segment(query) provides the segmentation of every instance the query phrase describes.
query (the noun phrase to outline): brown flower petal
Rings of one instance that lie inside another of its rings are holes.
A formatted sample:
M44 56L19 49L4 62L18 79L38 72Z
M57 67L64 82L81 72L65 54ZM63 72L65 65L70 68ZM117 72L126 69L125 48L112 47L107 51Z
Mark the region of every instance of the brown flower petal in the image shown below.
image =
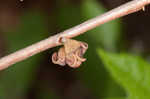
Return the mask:
M52 61L54 64L58 64L62 66L64 66L66 64L65 61L65 55L64 48L60 48L57 54L56 51L52 56Z
M75 68L79 67L82 63L83 62L87 60L84 58L83 57L84 53L85 53L88 47L88 44L86 43L74 40L65 38L62 38L62 41L60 41L64 43L64 47L60 48L58 52L59 53L54 53L52 57L52 59L53 63L58 64L64 66L66 64L68 64L70 67Z
M72 56L70 56L70 58L69 57L67 57L66 62L70 67L75 68L79 67L81 65L82 62L81 61L78 61L78 60L74 54L72 54ZM71 57L72 57L72 58Z
M84 42L82 42L81 45L82 54L84 54L88 48L88 44Z
M81 50L77 50L75 54L77 59L82 62L86 61L85 57L84 59L83 57L83 53L81 53Z
M67 55L66 58L66 64L67 64L72 67L73 66L76 64L77 60L74 54L69 54L71 55Z
M75 40L70 39L66 39L66 40L64 44L66 54L68 54L72 53L78 49L79 47L80 49L80 42Z
M77 61L74 65L69 65L70 67L75 68L81 67L79 66L83 63L81 61Z

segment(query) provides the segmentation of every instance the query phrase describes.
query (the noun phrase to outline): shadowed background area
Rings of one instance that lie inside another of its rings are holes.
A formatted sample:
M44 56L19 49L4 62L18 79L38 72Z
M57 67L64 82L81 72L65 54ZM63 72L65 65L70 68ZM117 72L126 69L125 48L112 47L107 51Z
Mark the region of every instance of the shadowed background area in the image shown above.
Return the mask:
M110 76L106 68L105 68L97 54L96 49L100 47L112 52L120 52L120 51L133 53L133 54L142 56L149 60L150 41L149 37L150 37L149 29L150 23L150 9L147 5L145 12L141 11L107 23L88 32L81 36L74 38L86 42L89 44L89 48L85 56L87 59L80 68L74 69L67 66L61 67L63 66L56 65L51 62L51 55L60 47L50 49L32 57L28 59L18 63L7 69L0 72L0 99L123 99L122 97L126 96L124 89ZM92 18L116 7L120 5L129 1L130 0L26 0L22 1L16 0L0 0L0 57L4 56L23 48L48 37L64 30L70 28L83 22L88 19ZM108 98L110 97L119 97L117 98Z

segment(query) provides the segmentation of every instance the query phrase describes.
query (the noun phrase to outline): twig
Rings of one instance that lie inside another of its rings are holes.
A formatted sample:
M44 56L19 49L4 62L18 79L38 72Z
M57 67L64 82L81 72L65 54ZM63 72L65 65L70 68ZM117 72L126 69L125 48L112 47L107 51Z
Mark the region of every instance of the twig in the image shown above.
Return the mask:
M13 53L0 59L0 70L2 70L20 61L27 59L27 58L45 50L53 47L61 45L60 39L62 38L60 37L65 37L70 38L83 34L83 33L96 27L107 22L115 19L129 14L132 13L136 12L140 10L145 6L149 4L150 4L150 0L134 0L129 2L125 4L124 4L121 6L103 14L103 15L98 16L83 23L79 25L65 31L41 41L30 46Z

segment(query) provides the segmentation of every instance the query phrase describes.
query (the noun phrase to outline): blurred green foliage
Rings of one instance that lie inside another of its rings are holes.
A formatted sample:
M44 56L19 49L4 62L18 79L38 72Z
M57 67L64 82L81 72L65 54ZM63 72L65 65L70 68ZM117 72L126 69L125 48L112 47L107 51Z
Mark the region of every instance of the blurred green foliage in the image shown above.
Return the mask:
M150 97L149 92L150 94L150 86L149 88L150 82L150 77L149 79L150 73L150 64L146 62L141 58L137 56L133 56L129 54L116 54L108 53L102 50L98 49L99 54L104 63L106 67L109 71L115 80L121 85L122 85L127 92L128 98L131 99L149 99Z
M110 73L113 77L119 84L123 86L127 93L128 99L149 99L150 97L150 78L149 79L150 73L150 64L146 62L141 58L137 56L133 56L129 54L116 54L108 53L102 50L98 49L98 52L106 67L109 71Z
M115 51L117 50L118 42L120 38L121 30L121 25L119 20L114 20L116 21L112 21L98 27L92 30L91 30L84 35L82 36L82 40L88 42L89 46L89 48L86 54L87 60L81 68L80 73L82 78L80 79L84 80L85 84L91 88L92 88L95 95L95 96L99 96L96 98L113 97L120 97L124 96L124 92L114 81L108 74L100 60L99 61L98 55L96 51L96 48L99 47L105 48L106 50ZM101 14L105 12L107 10L98 2L95 1L97 0L87 0L82 3L81 10L82 19L85 20L86 20Z
M118 47L118 44L121 38L121 26L119 18L118 20L112 21L109 22L97 27L94 29L89 31L88 36L93 40L94 40L95 44L96 42L98 47L99 45L99 44L106 49L112 51L116 51ZM97 16L102 14L107 11L102 5L101 3L97 2L97 0L85 0L82 4L81 9L82 13L81 13L84 20L86 20Z
M43 56L44 55L38 54L22 62L20 62L14 65L14 66L7 69L1 73L0 82L0 88L1 90L0 99L21 99L26 96L26 92L29 90L30 86L35 79L35 74L38 67L37 67L39 63ZM5 33L5 37L7 37L7 53L15 52L16 51L27 46L39 41L47 37L48 36L47 31L46 24L44 21L44 16L41 14L37 12L27 12L20 18L21 22L17 30L14 30L7 33Z

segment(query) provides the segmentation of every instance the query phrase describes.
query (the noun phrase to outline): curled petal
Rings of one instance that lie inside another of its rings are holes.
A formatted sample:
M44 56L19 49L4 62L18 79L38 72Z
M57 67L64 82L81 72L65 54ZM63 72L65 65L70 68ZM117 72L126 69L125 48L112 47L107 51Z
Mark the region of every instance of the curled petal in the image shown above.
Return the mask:
M52 61L54 64L58 64L62 66L64 66L66 64L65 61L58 57L58 54L55 52L52 56Z
M64 66L66 64L68 64L70 67L75 68L79 67L82 63L83 62L87 60L84 58L83 57L84 54L88 48L88 44L83 42L70 39L64 38L62 38L61 41L63 43L64 47L60 48L58 52L59 53L54 53L52 57L52 59L53 63L58 64Z
M81 61L77 61L75 66L72 68L77 68L83 63Z
M88 48L88 44L84 42L82 42L81 45L82 53L84 54Z
M86 58L81 58L83 57L76 56L78 60L82 62L86 61Z
M81 56L83 56L83 54L81 54L81 51L76 51L75 55L78 60L79 61L83 62L87 60Z
M73 66L74 68L77 62L76 56L73 54L69 55L66 57L66 62L69 66L73 68Z
M63 47L59 49L58 53L58 57L63 61L65 61L65 58L66 56L64 47Z
M82 61L78 60L78 59L75 54L72 54L70 58L69 56L66 60L66 62L70 67L75 68L79 67L82 63ZM72 58L71 59L71 57L72 57Z
M52 58L52 62L55 64L59 63L58 62L58 56L56 51L54 54L53 52Z
M87 49L88 48L88 44L84 42L82 42L81 47L84 47L82 48Z
M70 66L70 67L75 68L81 67L79 66L83 63L81 61L77 61L75 64Z

